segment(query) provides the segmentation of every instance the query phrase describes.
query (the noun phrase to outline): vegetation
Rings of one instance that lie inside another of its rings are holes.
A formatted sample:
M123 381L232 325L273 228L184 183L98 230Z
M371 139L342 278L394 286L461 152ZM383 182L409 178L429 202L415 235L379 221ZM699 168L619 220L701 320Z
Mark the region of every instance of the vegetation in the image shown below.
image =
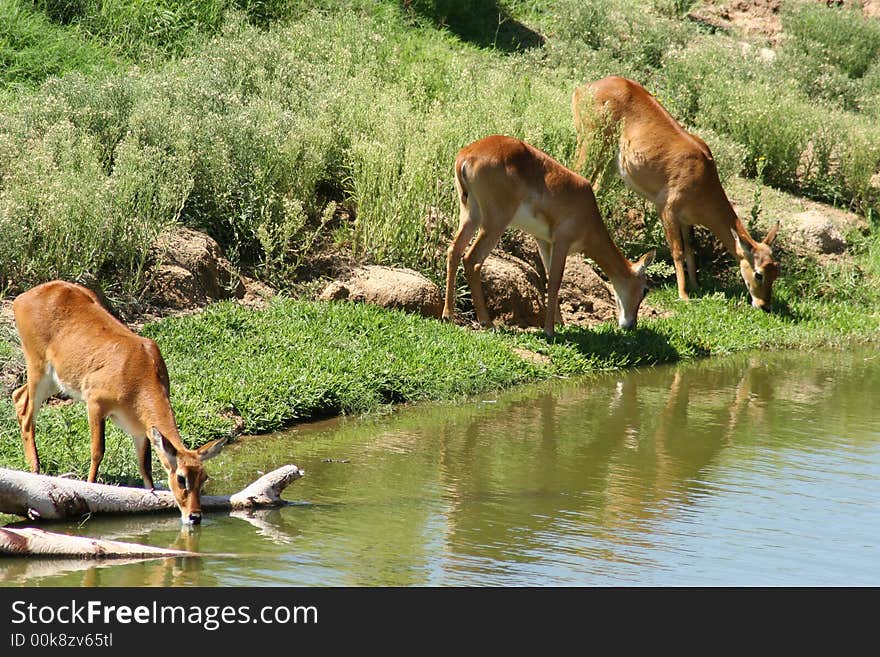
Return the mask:
M368 412L390 402L448 398L533 379L762 347L805 347L875 336L878 327L880 171L880 23L852 10L793 0L784 5L783 26L789 36L771 58L761 56L761 43L746 44L683 16L696 2L654 0L638 12L625 0L539 2L534 0L316 0L141 0L0 0L0 269L0 287L11 294L56 277L100 285L111 299L128 303L142 292L151 243L176 223L204 230L218 239L236 264L279 288L290 287L315 248L329 245L373 262L413 266L439 281L443 274L442 251L454 228L457 209L451 179L453 156L464 144L490 133L516 134L570 164L576 141L568 105L575 85L613 73L639 79L711 145L725 181L751 188L760 183L851 209L867 217L871 232L852 235L853 257L825 267L810 259L785 258L774 315L747 313L738 276L726 259L693 304L676 303L669 265L653 268L657 289L650 298L672 312L627 336L610 327L564 330L553 343L531 333L472 333L423 319L366 308L280 299L264 314L221 303L201 316L163 320L145 329L160 343L171 371L175 407L186 438L194 443L228 432L240 415L247 431L263 431L324 414ZM628 254L666 245L655 214L614 178L599 193L603 215ZM40 416L41 455L49 471L84 471L89 456L84 409L61 405ZM24 467L9 399L0 400L0 463ZM136 480L129 441L113 431L104 476ZM766 228L773 189L755 194L751 228ZM522 359L514 347L548 355L548 363ZM627 211L635 206L647 213L644 225L633 227ZM0 340L0 359L16 353L8 340Z
M615 72L641 79L677 115L710 141L725 176L757 173L758 160L765 162L763 180L780 188L845 205L871 218L877 212L878 190L873 177L880 167L880 69L873 65L878 24L850 10L822 8L814 3L790 3L783 20L792 34L772 61L681 16L691 3L654 2L649 11L633 12L623 0L547 3L356 0L320 3L236 1L68 2L9 0L2 11L18 19L3 22L7 70L5 108L0 111L0 224L7 238L0 247L2 282L15 291L55 276L97 282L118 298L133 298L142 289L144 264L152 238L177 222L209 231L236 260L277 285L316 243L314 231L324 224L323 237L374 261L415 266L438 279L443 271L435 251L452 233L451 221L425 221L457 214L448 171L455 152L464 144L494 131L520 136L570 163L575 143L569 108L570 91L581 82ZM618 183L602 191L601 206L615 230L627 222L626 209L642 203ZM624 235L634 249L664 242L656 220L641 235ZM348 209L355 222L321 221L329 202ZM64 248L56 246L59 235L73 235ZM46 81L30 90L11 83L35 82Z
M0 5L0 86L5 86L41 82L50 76L73 71L95 73L115 69L118 63L108 48L89 39L87 34L75 28L68 29L56 24L45 14L35 10L22 0L4 0Z
M374 412L394 403L449 399L535 380L761 348L807 348L873 337L880 328L880 312L867 312L857 301L829 304L786 295L777 301L782 311L771 314L749 312L744 294L710 289L687 305L676 301L675 289L665 288L651 301L676 310L672 317L645 321L631 334L608 324L592 329L566 327L550 342L539 332L501 331L471 331L411 314L344 302L322 303L278 298L262 313L228 302L215 304L202 314L168 319L149 325L144 332L158 342L169 367L173 403L184 440L192 446L231 432L237 422L248 433L276 430L293 422L340 414ZM47 472L87 474L89 461L89 429L83 403L46 406L38 419L37 439L41 460ZM100 472L106 480L140 482L130 439L108 422L107 453ZM10 398L0 399L0 465L27 468Z

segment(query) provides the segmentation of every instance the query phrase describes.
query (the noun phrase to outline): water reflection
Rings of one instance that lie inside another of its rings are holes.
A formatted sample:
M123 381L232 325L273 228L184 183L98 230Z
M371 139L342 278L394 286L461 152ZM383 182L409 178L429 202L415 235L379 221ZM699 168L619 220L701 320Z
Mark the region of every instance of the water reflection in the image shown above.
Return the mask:
M213 491L238 490L261 473L292 461L308 473L286 495L310 504L253 514L212 515L194 532L182 534L176 518L90 521L85 530L103 536L199 551L214 556L99 567L63 575L21 570L21 563L0 563L0 577L34 583L96 585L322 585L710 583L880 583L876 500L880 494L880 438L871 406L880 389L880 360L870 349L843 352L755 354L541 385L458 405L426 406L383 417L325 422L281 435L244 440L218 456Z

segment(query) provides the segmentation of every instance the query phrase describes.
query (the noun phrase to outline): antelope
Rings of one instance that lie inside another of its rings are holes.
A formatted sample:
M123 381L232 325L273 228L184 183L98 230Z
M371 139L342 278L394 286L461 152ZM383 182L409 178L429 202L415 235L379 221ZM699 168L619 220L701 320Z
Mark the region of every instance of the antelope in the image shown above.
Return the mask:
M620 77L608 77L575 89L572 100L575 127L578 133L577 169L581 170L586 160L589 135L601 131L599 138L604 140L603 148L613 148L613 133L620 128L617 150L617 168L626 185L656 206L673 259L679 298L687 301L683 258L687 265L688 281L693 288L698 288L694 255L691 242L693 225L707 226L737 260L753 306L766 311L771 311L772 286L780 271L779 263L774 260L771 247L779 226L778 222L760 243L753 239L731 205L722 187L711 151L703 140L683 128L646 89L634 81Z
M40 464L35 439L35 421L40 408L49 397L59 392L86 404L91 435L91 456L88 482L94 482L105 451L105 421L108 417L133 438L144 488L154 489L150 445L154 446L168 475L168 483L185 524L199 524L201 520L200 493L207 476L202 462L218 455L227 438L215 440L195 450L187 449L182 442L169 398L169 379L165 363L155 342L136 334L109 313L90 289L64 281L52 281L35 287L17 297L13 304L14 318L26 364L26 383L12 393L26 458L33 473L40 473Z
M610 280L614 290L621 328L630 329L636 325L638 309L647 292L645 269L654 259L654 251L647 253L634 263L628 260L613 241L602 220L590 183L543 152L519 139L494 134L472 143L459 152L455 161L454 178L460 206L460 226L447 251L447 276L443 320L453 320L455 308L455 277L461 257L478 320L485 328L492 325L486 305L480 277L482 264L507 227L516 227L535 236L548 279L546 314L544 332L548 337L554 334L556 320L560 319L558 294L568 253L581 252L594 260ZM474 242L467 247L476 232Z

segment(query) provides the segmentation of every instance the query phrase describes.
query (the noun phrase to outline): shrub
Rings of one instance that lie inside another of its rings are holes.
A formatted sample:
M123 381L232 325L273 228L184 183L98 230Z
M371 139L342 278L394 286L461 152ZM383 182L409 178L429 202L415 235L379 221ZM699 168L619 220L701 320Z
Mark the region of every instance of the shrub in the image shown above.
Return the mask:
M783 27L790 37L788 47L795 48L802 53L813 54L836 67L852 79L862 77L880 53L880 25L876 20L864 18L860 5L835 8L824 7L817 3L796 3L783 13Z
M27 143L27 157L14 157L17 146L6 137L0 144L9 149L1 158L5 161L3 183L0 189L0 229L5 237L0 243L0 260L3 264L4 284L19 289L56 277L83 281L96 276L101 284L131 297L139 291L148 250L157 236L173 222L188 192L189 184L184 163L153 150L134 148L128 142L117 148L115 165L110 176L101 168L101 147L95 138L79 131L70 123L58 123Z
M333 227L335 237L352 245L357 255L380 262L413 266L439 279L443 272L442 250L456 225L457 207L452 179L452 162L460 147L491 133L521 137L567 165L573 165L575 142L569 99L576 85L614 72L643 81L676 118L710 143L723 181L742 170L753 176L763 157L766 181L780 187L849 204L867 214L878 205L871 179L880 165L880 135L868 111L880 105L880 69L873 67L857 81L826 61L822 70L848 90L850 112L808 97L794 51L769 64L725 39L701 37L691 23L636 11L620 0L585 3L568 0L532 10L548 40L543 48L510 53L467 46L447 31L415 25L397 2L374 0L316 3L336 11L308 11L299 0L234 3L264 16L297 16L296 21L257 29L238 13L215 19L228 1L197 9L192 3L164 0L140 9L110 2L107 9L133 16L133 24L168 4L183 26L205 36L223 25L223 33L199 42L197 54L103 78L74 75L50 81L0 110L0 221L9 234L0 250L3 277L21 288L49 277L95 277L122 290L136 290L148 244L158 232L178 221L213 234L238 263L252 265L279 287L307 263L330 202L342 204L355 221ZM598 193L600 207L615 236L663 243L655 216L613 175ZM42 3L59 20L80 30L99 2ZM628 233L632 208L648 214L641 236ZM173 30L149 48L174 42ZM507 3L505 11L521 9L524 3Z
M779 55L778 68L796 80L798 88L806 97L820 99L826 104L847 111L859 111L862 103L862 81L851 78L844 72L824 59L820 53L815 51L805 52L792 48L784 48Z
M761 66L756 57L748 55L728 42L708 37L699 37L686 47L673 50L665 59L662 71L657 74L651 86L658 99L677 120L686 125L706 125L699 117L704 95L712 93L714 86L721 83L733 84L761 78Z
M180 53L201 33L214 33L218 31L229 4L226 0L158 0L134 2L119 0L35 0L34 5L52 19L63 24L75 25L81 29L100 38L123 54L134 59L142 59L153 56Z

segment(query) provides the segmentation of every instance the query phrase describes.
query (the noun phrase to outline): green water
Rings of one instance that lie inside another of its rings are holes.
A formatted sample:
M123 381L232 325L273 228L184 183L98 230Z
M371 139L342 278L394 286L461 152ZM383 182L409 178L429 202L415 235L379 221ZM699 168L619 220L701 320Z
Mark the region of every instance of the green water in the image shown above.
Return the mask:
M284 434L242 440L210 464L212 494L239 490L262 472L293 462L308 472L284 494L297 505L238 518L216 512L192 532L182 532L176 515L92 520L49 528L203 552L205 557L120 563L11 559L0 560L0 580L3 584L97 586L384 585L880 585L880 387L880 350L851 349L840 352L754 354L547 384L453 404L425 405L377 418L333 421L300 427Z

